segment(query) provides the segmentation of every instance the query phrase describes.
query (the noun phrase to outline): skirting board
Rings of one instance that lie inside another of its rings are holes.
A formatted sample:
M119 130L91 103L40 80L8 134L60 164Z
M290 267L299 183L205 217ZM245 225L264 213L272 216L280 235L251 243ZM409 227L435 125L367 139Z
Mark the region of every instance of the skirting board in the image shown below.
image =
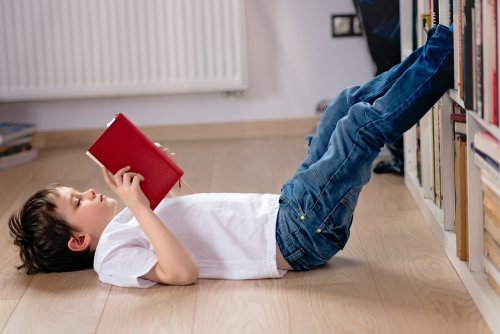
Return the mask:
M307 118L260 121L245 122L180 125L151 126L139 127L152 141L195 140L221 139L240 138L250 138L272 136L301 135L306 135L310 133L314 130L320 116ZM103 129L90 129L86 130L54 131L39 132L35 133L33 141L34 146L41 149L48 148L79 146L88 146L92 144L98 136L102 133Z

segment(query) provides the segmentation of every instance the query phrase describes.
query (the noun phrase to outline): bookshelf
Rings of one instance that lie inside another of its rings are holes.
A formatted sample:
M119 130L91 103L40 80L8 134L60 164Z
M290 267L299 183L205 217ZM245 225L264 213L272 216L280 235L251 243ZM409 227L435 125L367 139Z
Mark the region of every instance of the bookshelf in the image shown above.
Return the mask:
M428 134L425 124L429 120L423 119L424 123L418 130L414 127L404 135L405 152L405 184L431 228L475 303L493 333L500 333L500 297L488 283L485 271L485 265L492 275L500 278L500 272L485 258L483 248L483 197L480 185L480 170L473 161L474 152L471 146L475 133L485 130L500 140L500 128L484 120L473 110L466 110L467 164L466 178L468 203L467 208L468 252L468 261L462 261L456 256L457 249L455 231L455 181L453 173L454 169L454 152L453 125L449 120L455 103L466 109L460 93L455 89L451 89L442 99L442 121L439 127L440 155L440 169L442 202L440 206L427 197L429 178L437 176L426 173L423 166L429 158L429 148L420 151L420 159L417 158L417 131L421 145L427 142L425 138ZM439 9L436 13L441 24L448 26L450 22L452 4L457 5L461 1L448 0L418 0L416 9L411 2L402 0L400 4L401 40L402 56L406 57L412 50L414 31L412 15L420 16L427 6L433 7L432 3L439 2ZM417 167L420 171L420 181L417 175ZM476 0L471 3L484 2L484 0ZM422 40L419 36L417 44L421 44ZM457 29L456 22L453 29ZM418 24L422 21L417 19Z

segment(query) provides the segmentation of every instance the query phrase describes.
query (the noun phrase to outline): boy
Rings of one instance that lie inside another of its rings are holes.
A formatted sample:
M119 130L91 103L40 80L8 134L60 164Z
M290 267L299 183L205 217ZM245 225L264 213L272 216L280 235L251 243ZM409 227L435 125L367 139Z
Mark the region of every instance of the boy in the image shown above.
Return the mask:
M156 283L173 284L192 284L198 277L239 279L282 277L287 270L308 270L322 266L346 244L360 189L369 181L373 161L384 144L393 142L418 121L453 83L453 34L447 27L438 26L430 31L426 45L416 50L401 63L362 86L347 88L333 100L326 109L314 135L308 138L308 154L292 178L282 188L281 195L238 194L198 194L166 199L153 212L140 188L141 176L125 167L113 175L103 169L103 176L107 184L127 208L115 216L116 201L96 193L91 188L83 193L61 186L50 186L31 197L8 223L16 245L20 247L21 265L28 273L77 270L93 266L101 281L120 286L148 287Z

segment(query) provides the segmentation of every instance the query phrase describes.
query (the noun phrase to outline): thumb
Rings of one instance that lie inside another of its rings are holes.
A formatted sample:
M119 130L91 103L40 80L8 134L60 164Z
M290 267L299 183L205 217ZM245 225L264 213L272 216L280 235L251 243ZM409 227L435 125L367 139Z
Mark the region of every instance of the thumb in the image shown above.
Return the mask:
M105 183L111 188L115 187L116 185L113 178L111 176L113 175L104 167L102 167L101 170Z

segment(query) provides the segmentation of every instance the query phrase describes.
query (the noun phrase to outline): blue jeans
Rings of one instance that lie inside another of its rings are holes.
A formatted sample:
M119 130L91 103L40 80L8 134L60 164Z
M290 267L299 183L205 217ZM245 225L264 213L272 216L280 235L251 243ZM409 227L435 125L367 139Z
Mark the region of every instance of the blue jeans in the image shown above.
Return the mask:
M429 33L427 44L416 50L401 63L376 77L362 86L349 87L332 100L325 110L314 135L308 137L308 155L299 167L292 179L285 183L281 190L280 205L277 221L276 236L278 245L287 262L296 270L309 270L323 265L335 254L344 247L349 237L353 214L361 189L371 178L371 166L384 144L396 141L426 113L453 84L453 33L443 26L438 26Z

